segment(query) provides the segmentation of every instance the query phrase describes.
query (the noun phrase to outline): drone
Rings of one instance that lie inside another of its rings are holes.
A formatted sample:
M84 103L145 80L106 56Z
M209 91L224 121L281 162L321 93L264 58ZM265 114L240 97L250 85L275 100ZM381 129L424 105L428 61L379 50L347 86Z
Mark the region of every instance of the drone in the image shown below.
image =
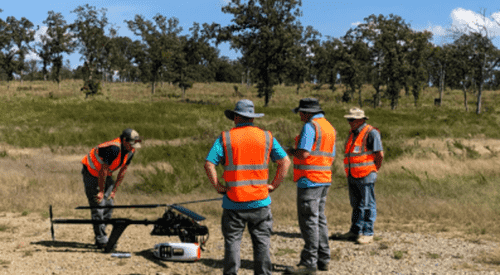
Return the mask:
M200 224L206 218L180 205L185 204L221 200L222 198L193 201L174 204L149 204L127 205L105 206L79 206L74 209L121 208L148 208L167 207L162 217L155 220L137 220L122 218L115 218L107 220L75 219L53 219L52 205L49 206L49 210L51 226L51 232L52 240L55 241L54 224L108 224L112 225L112 230L107 244L104 248L104 253L109 253L113 251L118 240L126 228L131 224L154 225L153 229L150 234L160 236L178 236L182 243L164 243L156 245L154 255L159 258L164 260L179 261L197 261L200 257L200 248L202 251L208 239L209 235L208 227Z

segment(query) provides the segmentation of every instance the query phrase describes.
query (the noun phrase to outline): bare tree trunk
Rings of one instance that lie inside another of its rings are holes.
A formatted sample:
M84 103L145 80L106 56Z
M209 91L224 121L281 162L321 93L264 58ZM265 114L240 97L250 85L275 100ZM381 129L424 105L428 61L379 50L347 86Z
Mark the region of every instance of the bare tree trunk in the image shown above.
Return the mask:
M152 82L152 87L151 91L154 96L155 92L155 81Z
M362 105L362 101L361 90L363 89L359 88L359 99L358 100L360 108L364 107Z
M480 114L481 112L481 106L482 92L483 84L481 81L479 84L478 90L477 105L476 114Z
M297 84L296 94L299 95L300 84Z
M185 87L184 86L182 87L183 99L185 99Z
M441 68L440 83L440 95L439 106L443 105L442 104L443 95L444 91L444 86L445 72L443 68Z

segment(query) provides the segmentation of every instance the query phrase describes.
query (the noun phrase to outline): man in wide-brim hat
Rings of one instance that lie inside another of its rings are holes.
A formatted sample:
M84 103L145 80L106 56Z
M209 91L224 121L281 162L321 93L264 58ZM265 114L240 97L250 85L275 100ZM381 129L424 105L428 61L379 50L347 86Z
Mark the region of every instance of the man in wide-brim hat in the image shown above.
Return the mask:
M270 237L273 222L270 205L271 201L269 193L273 191L280 185L287 173L290 161L286 153L269 131L265 131L253 125L253 120L265 115L254 111L254 105L252 101L245 99L237 102L234 110L226 110L224 113L227 118L234 121L236 127L222 133L213 145L206 159L205 168L209 180L219 194L224 194L222 206L223 212L221 224L225 246L223 274L237 274L240 264L240 245L243 232L247 224L252 239L254 254L254 274L272 274L272 265L270 255ZM268 185L268 167L269 159L278 164L277 171L272 182ZM223 163L225 186L220 184L215 168L219 163Z
M367 117L362 109L355 107L350 109L348 114L344 116L348 121L351 127L345 149L344 167L348 182L350 202L353 210L352 212L351 225L349 232L340 236L340 238L354 240L360 244L367 244L373 242L374 228L374 224L376 217L376 204L374 190L374 185L377 178L377 173L381 167L384 156L380 132L378 129L366 123Z
M328 231L325 207L327 195L332 179L331 167L335 156L335 146L336 132L334 128L326 119L317 99L313 98L305 98L300 100L298 108L293 109L293 113L299 113L301 121L304 122L301 132L296 138L294 148L288 150L289 154L293 155L294 171L294 181L297 185L297 210L300 230L305 243L297 265L286 269L285 274L307 274L316 272L316 270L329 271L330 251L328 241Z

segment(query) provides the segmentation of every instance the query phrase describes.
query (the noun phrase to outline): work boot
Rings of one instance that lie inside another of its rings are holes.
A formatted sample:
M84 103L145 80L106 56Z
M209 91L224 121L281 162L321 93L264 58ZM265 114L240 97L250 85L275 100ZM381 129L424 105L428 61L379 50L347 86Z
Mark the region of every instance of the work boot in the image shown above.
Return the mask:
M327 264L319 262L317 264L317 269L320 271L329 271L329 265L330 264L326 263Z
M94 245L98 248L96 249L102 249L106 247L107 243L108 242L104 243L100 243L96 241Z
M373 242L373 236L369 236L361 235L357 240L356 242L359 244L369 244Z
M316 274L316 270L318 270L314 267L309 267L302 264L299 264L299 265L292 267L287 267L284 273L282 274L307 274L312 275Z

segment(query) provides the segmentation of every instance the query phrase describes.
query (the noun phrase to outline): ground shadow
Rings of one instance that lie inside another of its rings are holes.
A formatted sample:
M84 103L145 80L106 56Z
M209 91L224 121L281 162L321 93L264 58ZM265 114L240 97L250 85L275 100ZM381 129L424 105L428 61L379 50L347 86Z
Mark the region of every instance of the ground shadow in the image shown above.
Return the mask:
M222 269L224 266L224 259L214 260L216 259L201 259L198 261L206 266L213 268ZM240 264L240 269L253 270L254 270L254 262L249 260L241 259Z
M164 268L168 268L168 267L165 263L154 256L152 249L148 249L138 252L133 253L138 256L140 256Z
M270 234L272 235L276 235L287 238L302 238L302 237L301 233L296 233L284 232L278 231L274 231Z
M32 242L29 244L35 245L39 245L55 249L48 249L47 252L76 252L83 253L94 252L92 253L98 252L102 252L102 249L98 249L95 245L87 243L72 242L58 241L40 241L36 242ZM74 249L69 249L69 248L73 248Z
M330 240L344 242L356 242L356 238L349 239L345 239L342 235L343 235L343 233L337 232L338 233L333 233L329 238Z

